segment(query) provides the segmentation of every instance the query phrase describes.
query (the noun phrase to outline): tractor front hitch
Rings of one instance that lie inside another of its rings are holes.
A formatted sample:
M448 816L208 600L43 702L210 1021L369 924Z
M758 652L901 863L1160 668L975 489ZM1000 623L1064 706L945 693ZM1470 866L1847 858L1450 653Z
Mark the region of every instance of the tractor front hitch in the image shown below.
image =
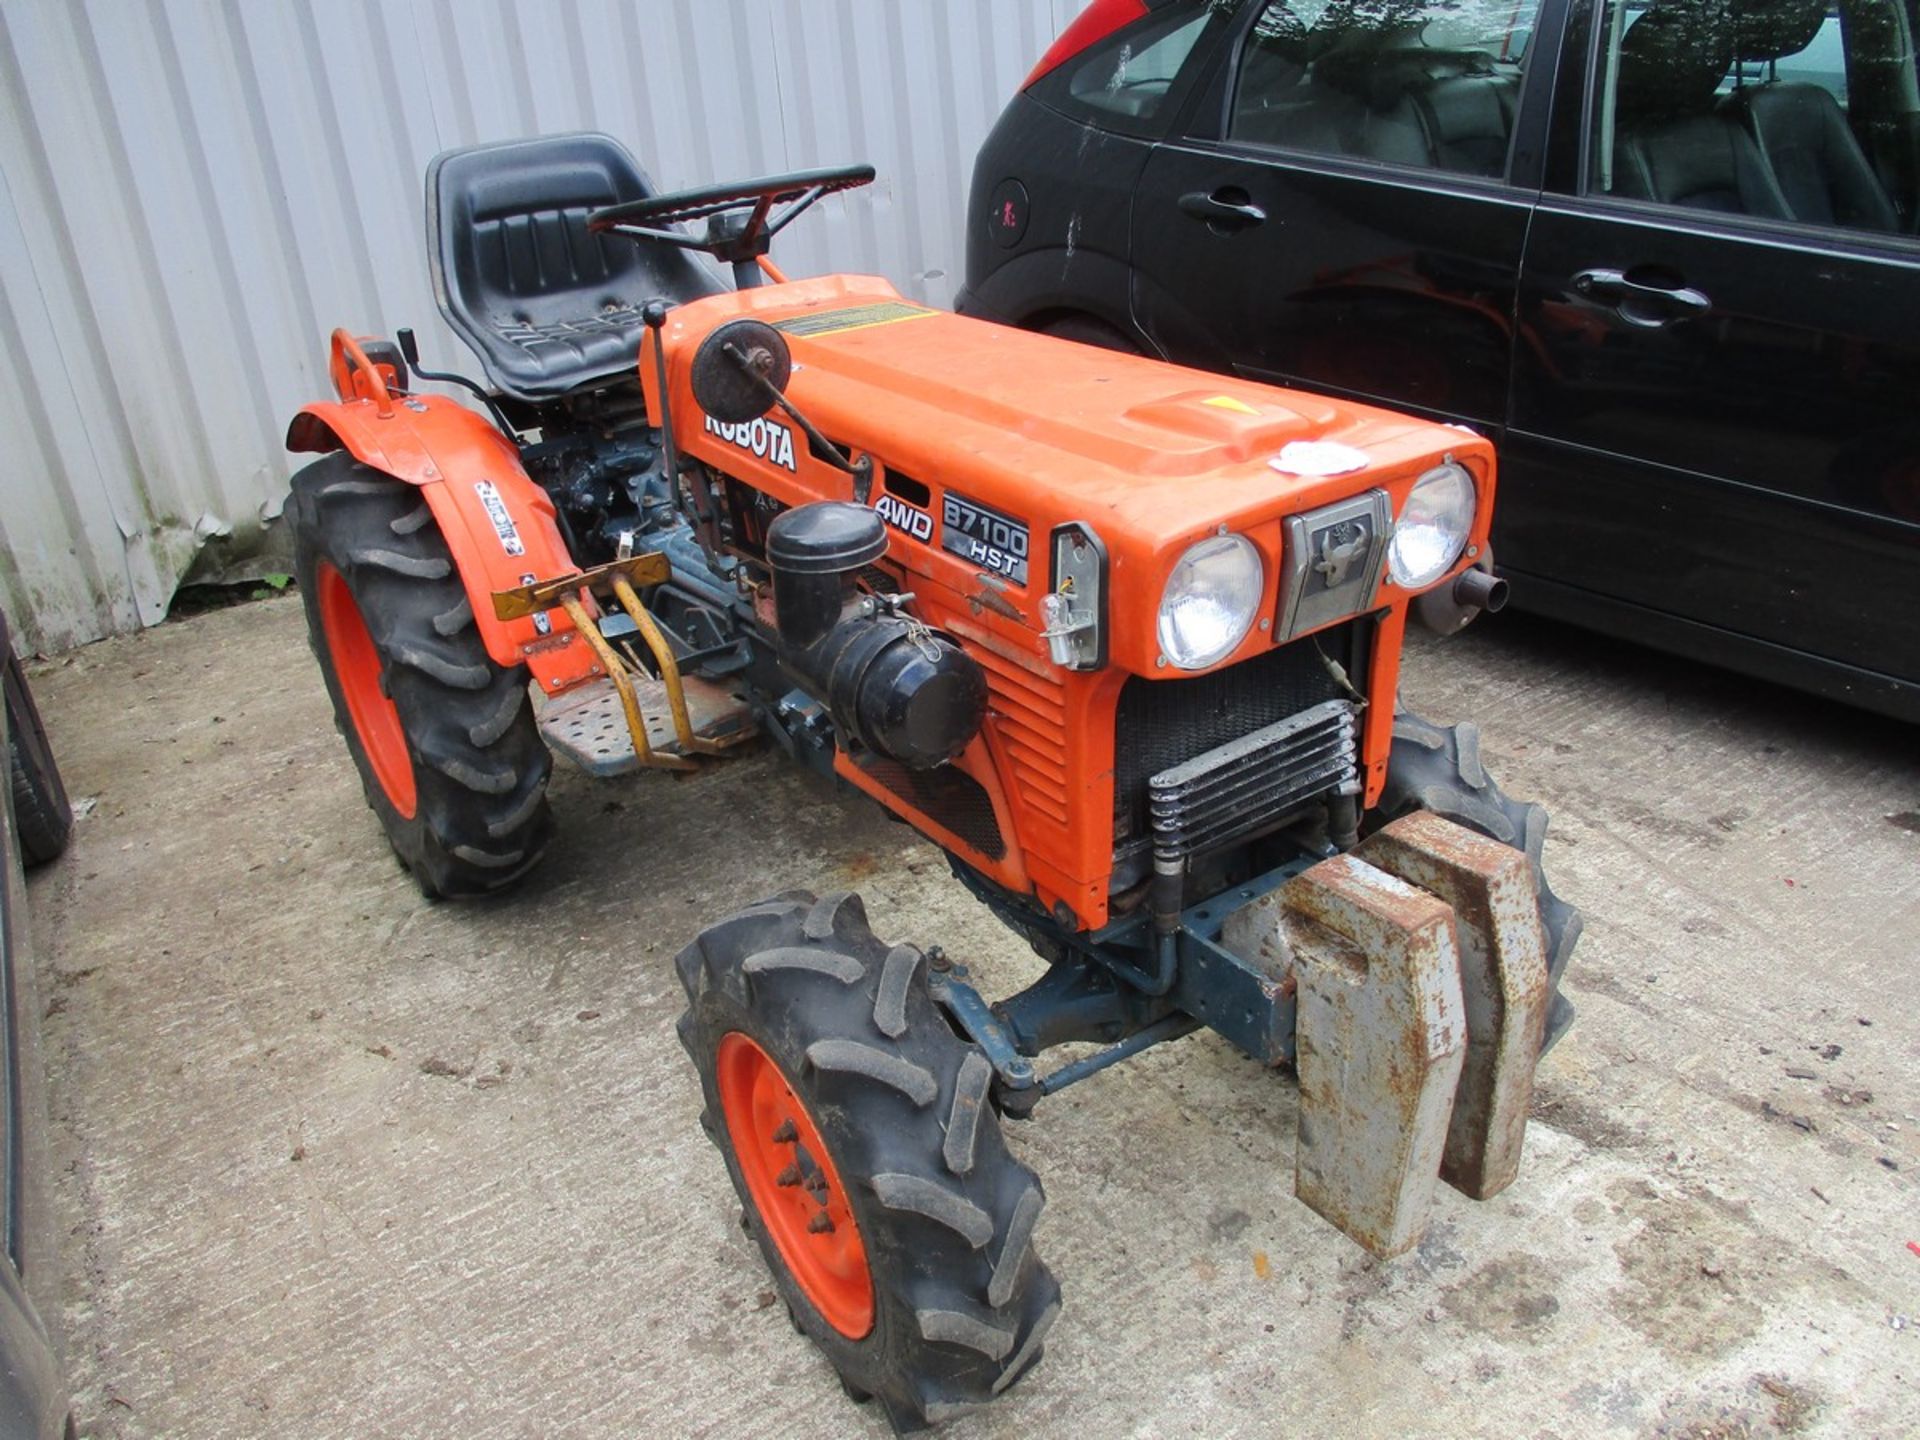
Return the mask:
M1181 912L1171 938L1177 964L1164 998L1127 983L1159 940L1150 916L1132 916L1090 934L1070 935L1036 913L1020 920L1052 960L1046 976L991 1006L943 954L929 967L932 995L993 1065L995 1101L1007 1116L1028 1117L1041 1100L1151 1047L1210 1026L1258 1061L1296 1066L1301 1092L1295 1187L1298 1197L1373 1254L1392 1256L1416 1243L1438 1180L1478 1200L1497 1194L1516 1178L1549 995L1544 931L1526 854L1424 811L1386 825L1347 854L1297 860ZM1043 1074L1032 1061L1046 1048L1069 1041L1103 1041L1103 1049Z

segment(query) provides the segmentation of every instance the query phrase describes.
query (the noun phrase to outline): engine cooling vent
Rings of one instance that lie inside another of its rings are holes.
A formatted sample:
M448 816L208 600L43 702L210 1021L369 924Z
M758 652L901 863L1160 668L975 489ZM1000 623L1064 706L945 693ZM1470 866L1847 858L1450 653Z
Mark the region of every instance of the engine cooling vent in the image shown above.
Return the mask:
M1150 777L1149 801L1156 859L1181 859L1253 835L1330 790L1358 793L1356 708L1347 701L1330 699Z

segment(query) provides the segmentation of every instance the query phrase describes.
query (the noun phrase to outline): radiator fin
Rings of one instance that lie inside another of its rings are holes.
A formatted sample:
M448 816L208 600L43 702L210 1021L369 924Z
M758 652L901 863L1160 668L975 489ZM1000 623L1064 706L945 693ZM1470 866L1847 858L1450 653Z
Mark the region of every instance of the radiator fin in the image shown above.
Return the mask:
M1356 708L1345 700L1328 700L1150 776L1148 789L1155 856L1172 860L1207 851L1257 833L1328 791L1359 792Z

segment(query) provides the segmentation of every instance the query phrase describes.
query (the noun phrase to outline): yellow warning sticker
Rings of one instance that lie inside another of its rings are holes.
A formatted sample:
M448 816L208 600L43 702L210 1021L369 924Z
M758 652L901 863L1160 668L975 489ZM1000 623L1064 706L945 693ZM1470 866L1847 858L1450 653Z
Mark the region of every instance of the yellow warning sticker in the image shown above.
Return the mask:
M1219 395L1207 399L1201 402L1205 406L1254 416L1259 413L1255 408L1234 397Z
M773 323L775 328L788 334L803 337L814 337L929 317L941 313L933 309L897 301L884 301L875 303L792 317Z

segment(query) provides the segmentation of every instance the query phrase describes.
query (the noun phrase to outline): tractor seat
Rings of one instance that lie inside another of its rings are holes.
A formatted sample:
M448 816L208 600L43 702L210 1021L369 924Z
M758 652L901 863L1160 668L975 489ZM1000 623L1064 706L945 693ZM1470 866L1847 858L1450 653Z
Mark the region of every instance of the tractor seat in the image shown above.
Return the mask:
M521 401L544 401L634 370L643 326L640 307L656 297L675 304L719 292L722 287L692 256L668 245L588 232L585 219L596 208L653 196L655 189L624 147L604 133L576 133L445 151L432 160L426 177L427 247L435 298L447 320L475 351L493 388Z

